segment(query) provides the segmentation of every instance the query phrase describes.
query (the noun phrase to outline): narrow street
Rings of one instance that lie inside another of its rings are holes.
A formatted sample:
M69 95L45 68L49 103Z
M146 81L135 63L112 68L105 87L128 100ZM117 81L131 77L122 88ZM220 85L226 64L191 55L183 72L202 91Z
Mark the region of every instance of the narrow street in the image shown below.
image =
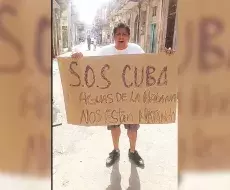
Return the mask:
M56 111L54 119L54 123L62 122L62 125L53 128L53 168L54 190L60 190L64 188L68 190L81 190L85 189L90 190L100 189L109 190L150 190L154 189L167 190L177 190L177 124L159 125L141 125L137 143L137 148L145 161L146 167L142 169L137 168L128 161L128 154L129 144L125 129L122 128L122 134L120 140L121 157L120 162L111 168L105 168L105 161L109 153L112 149L112 142L110 132L104 127L85 127L75 126L67 124L61 84L58 68L54 60L53 90L54 102L54 115ZM90 56L95 55L95 51L86 51L87 47L84 43L76 47L86 56ZM69 52L63 56L71 55Z

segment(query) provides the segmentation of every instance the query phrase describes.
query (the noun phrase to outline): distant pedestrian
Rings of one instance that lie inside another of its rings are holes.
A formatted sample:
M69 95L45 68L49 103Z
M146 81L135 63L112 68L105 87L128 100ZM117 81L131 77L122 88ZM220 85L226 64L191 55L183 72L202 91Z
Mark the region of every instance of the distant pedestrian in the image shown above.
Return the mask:
M97 39L95 37L93 43L94 47L94 51L96 51L97 41Z
M87 43L89 52L91 49L91 38L89 34L87 37Z

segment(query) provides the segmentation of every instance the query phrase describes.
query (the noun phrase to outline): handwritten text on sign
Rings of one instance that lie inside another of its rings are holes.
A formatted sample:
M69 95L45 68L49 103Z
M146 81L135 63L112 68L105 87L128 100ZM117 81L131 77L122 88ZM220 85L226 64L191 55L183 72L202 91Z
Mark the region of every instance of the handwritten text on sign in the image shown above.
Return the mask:
M171 123L175 121L175 113L177 98L176 91L177 89L176 84L177 66L174 60L174 56L168 56L164 54L156 55L150 55L125 55L117 56L95 57L88 57L83 59L78 62L70 58L58 58L63 87L67 114L68 122L73 124L94 125L117 124L150 123Z
M205 0L201 1L197 0L189 1L179 1L179 32L181 36L179 36L179 51L181 60L179 66L179 149L179 162L181 170L217 170L230 168L230 155L229 151L230 137L230 88L229 84L230 78L230 43L229 36L230 30L229 11L227 8L230 4L228 0L224 0L218 5L216 0ZM204 9L205 5L208 5L208 9Z
M1 54L0 59L0 84L1 88L0 111L0 119L1 123L0 132L0 149L1 153L0 166L0 172L23 173L41 175L50 175L51 161L51 130L50 126L51 116L50 112L51 108L50 77L51 37L51 18L50 3L44 0L35 2L29 1L8 1L0 0L0 50Z

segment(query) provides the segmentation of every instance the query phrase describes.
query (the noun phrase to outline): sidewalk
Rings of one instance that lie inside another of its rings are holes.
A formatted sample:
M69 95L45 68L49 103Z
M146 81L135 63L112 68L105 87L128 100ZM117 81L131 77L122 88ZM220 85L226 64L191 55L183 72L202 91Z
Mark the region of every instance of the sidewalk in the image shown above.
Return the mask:
M53 59L53 102L53 125L60 125L66 122L65 108L64 103L64 99L63 95L62 88L59 71L57 60L58 59ZM92 45L91 51L86 50L88 49L86 42L78 45L73 48L74 49L83 53L85 57L86 56L92 56L96 55L96 52L102 47L97 47L96 51L93 50L93 46ZM73 52L67 52L61 55L59 56L61 57L70 57L72 53Z

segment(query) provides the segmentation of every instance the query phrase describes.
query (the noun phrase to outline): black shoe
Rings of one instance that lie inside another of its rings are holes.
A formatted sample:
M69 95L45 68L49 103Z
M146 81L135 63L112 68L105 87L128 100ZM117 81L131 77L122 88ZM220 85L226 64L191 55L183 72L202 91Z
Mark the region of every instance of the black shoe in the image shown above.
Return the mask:
M120 156L120 151L118 150L113 150L110 154L109 152L109 156L106 160L106 166L108 167L112 166L115 162L119 160Z
M140 156L136 150L134 153L130 152L130 151L129 149L129 154L128 155L130 160L139 167L144 168L145 164L144 166L144 161Z

